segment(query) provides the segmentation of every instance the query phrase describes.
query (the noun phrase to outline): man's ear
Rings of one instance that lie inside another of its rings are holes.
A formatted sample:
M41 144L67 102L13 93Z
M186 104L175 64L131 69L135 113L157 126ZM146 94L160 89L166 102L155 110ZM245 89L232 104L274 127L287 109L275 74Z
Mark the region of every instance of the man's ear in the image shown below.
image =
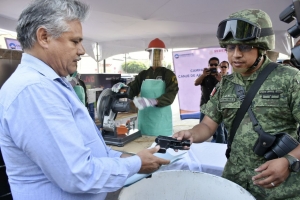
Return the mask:
M44 27L39 27L41 28L38 28L36 32L37 38L37 42L42 48L47 49L48 49L49 44L48 46L48 44L50 40L50 37L47 31Z

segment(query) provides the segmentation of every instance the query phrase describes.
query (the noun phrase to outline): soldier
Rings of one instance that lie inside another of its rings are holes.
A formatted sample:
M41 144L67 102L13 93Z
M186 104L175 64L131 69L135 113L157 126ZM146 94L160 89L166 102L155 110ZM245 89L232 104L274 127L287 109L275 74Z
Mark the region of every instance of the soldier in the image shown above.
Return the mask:
M241 104L236 94L235 89L235 83L245 88L246 94L258 75L271 61L266 55L266 50L270 50L274 49L275 39L270 18L266 13L260 10L256 10L246 9L232 14L225 20L219 23L217 35L221 47L226 48L229 62L233 68L233 73L223 77L216 92L207 104L202 107L202 112L206 115L202 122L191 129L178 132L173 135L174 138L180 139L189 139L195 143L206 141L214 133L217 128L219 123L223 121L230 134L234 118ZM300 149L299 145L293 150L282 157L267 161L264 157L258 155L253 152L253 148L259 136L253 127L248 113L246 113L243 118L236 132L231 145L231 152L222 176L242 186L258 199L299 199L300 188L298 185L300 178L299 169ZM280 65L271 72L258 91L252 101L251 108L263 130L271 135L282 132L289 134L292 138L297 138L297 124L300 120L300 73L297 69L284 65ZM264 98L263 93L269 93L268 98Z

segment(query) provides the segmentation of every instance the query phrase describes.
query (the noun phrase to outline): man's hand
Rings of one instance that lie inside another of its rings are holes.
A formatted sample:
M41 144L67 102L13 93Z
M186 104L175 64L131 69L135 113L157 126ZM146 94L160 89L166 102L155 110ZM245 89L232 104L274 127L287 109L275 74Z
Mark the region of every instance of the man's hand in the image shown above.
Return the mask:
M193 139L192 134L189 130L183 130L181 131L180 131L172 135L172 137L177 139L178 140L190 140L191 145L193 143ZM183 148L186 150L190 149L190 147L186 146Z
M122 87L126 86L124 83L120 82L115 84L114 84L111 89L112 91L118 93L116 92L120 92L119 91Z
M152 99L141 97L135 97L133 101L136 107L140 110L141 110L147 107L151 107L149 106L154 107L156 104L157 106L157 101L156 99Z
M153 148L149 149L145 149L137 153L137 154L140 158L142 162L142 165L139 172L137 173L147 174L151 173L159 169L161 165L166 165L170 163L170 160L166 160L155 156L153 154L157 152L160 148L160 146L158 145Z
M273 188L280 185L283 182L287 179L290 173L289 168L288 170L289 164L286 158L280 158L268 161L256 169L255 170L255 171L260 173L259 174L253 177L252 176L253 184L266 188Z
M208 68L204 68L202 76L206 77L207 76L211 74L210 71L210 69Z
M208 68L204 68L203 73L195 80L194 85L197 86L202 84L202 82L206 76L210 75L210 72Z

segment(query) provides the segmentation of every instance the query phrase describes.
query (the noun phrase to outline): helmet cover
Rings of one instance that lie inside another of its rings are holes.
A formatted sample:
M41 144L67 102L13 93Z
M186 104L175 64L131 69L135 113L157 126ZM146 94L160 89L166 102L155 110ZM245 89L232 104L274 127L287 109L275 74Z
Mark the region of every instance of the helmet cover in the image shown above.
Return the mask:
M261 28L272 28L272 23L270 18L268 14L261 10L251 9L246 9L234 13L229 16L228 19L239 19L248 21L256 25ZM265 50L271 50L275 48L275 35L273 34L271 35L257 38L246 41L238 41L233 38L231 34L223 40L219 39L219 43L221 47L225 48L227 44L245 44L252 45L258 48Z

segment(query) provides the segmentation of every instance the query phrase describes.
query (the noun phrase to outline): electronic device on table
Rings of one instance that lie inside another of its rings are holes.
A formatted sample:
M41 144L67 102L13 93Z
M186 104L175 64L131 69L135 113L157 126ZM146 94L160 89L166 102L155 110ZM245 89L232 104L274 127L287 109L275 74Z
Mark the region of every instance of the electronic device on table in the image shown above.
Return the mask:
M130 109L130 102L127 98L129 93L130 87L122 87L118 93L113 92L110 88L103 90L99 96L97 103L97 112L99 120L101 124L100 128L102 129L102 135L107 145L112 145L122 147L127 143L137 138L142 136L140 131L137 128L137 117L133 117L128 120L126 124L122 124L118 125L116 122L116 118L119 112L128 112Z

